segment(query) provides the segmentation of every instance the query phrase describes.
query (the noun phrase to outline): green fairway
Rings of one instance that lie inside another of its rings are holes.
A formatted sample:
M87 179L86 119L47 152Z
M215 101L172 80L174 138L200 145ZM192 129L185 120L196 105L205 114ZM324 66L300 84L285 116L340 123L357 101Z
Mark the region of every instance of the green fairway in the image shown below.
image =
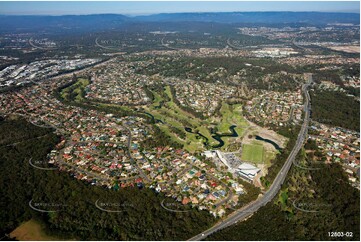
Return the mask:
M191 152L201 151L205 149L209 149L215 147L226 152L231 143L232 146L241 141L236 137L226 136L231 134L230 126L236 125L235 130L240 138L244 135L245 129L249 126L247 121L243 117L241 104L229 104L222 102L220 116L214 116L204 119L197 117L193 114L184 110L184 109L176 104L170 86L165 86L164 89L156 91L150 90L153 95L153 103L148 106L144 106L144 111L149 113L164 123L156 123L162 131L174 141L182 145L187 150ZM63 100L79 103L84 101L86 87L89 85L90 81L79 77L75 83L61 90L60 95ZM95 102L87 99L88 104L90 103L109 112L131 113L132 108L116 104ZM214 138L215 132L222 137L224 144L222 147L218 147L220 142ZM190 128L192 132L185 131L185 128Z
M248 126L248 125L242 114L242 108L241 104L238 104L230 105L224 102L222 105L220 112L222 116L221 122L218 126L218 128L219 132L224 133L230 132L229 131L229 127L232 125L236 125L237 127L236 129L237 133L243 133L243 127Z
M82 101L84 98L84 90L86 86L90 84L89 80L83 78L79 78L76 83L70 86L63 89L60 94L61 94L61 97L65 100L75 101L78 102Z
M262 145L252 144L244 144L242 148L242 160L251 162L256 163L263 163L263 157L264 149Z
M107 108L105 107L112 108L121 110L125 110L130 111L132 110L132 108L128 106L124 106L117 104L105 103L99 102L89 101L93 103L93 104L97 104L100 108L101 107Z
M208 139L208 143L209 147L216 146L220 143L212 137L211 128L214 126L219 134L230 134L230 126L236 125L235 129L238 135L242 137L246 128L248 127L248 123L243 117L241 104L230 105L223 101L220 112L222 116L218 117L213 116L203 120L185 111L174 102L174 98L169 86L166 86L163 91L159 92L152 91L154 98L153 103L144 109L158 119L162 120L165 124L158 124L161 128L163 130L175 141L184 145L184 148L191 152L203 150L205 148L203 144L206 140L197 135L192 133L186 132L186 140L179 140L169 129L169 127L161 127L162 126L171 126L183 131L185 127L191 128L194 132L198 132ZM225 136L221 138L224 142L224 146L219 149L226 150L230 143L234 141L235 137L229 137ZM169 97L168 101L163 100L164 94ZM164 105L159 108L159 103L164 101Z
M161 103L162 99L159 94L153 91L152 92L154 96L154 99L152 105L151 104L152 108L156 108L156 107L160 106L160 101Z
M187 150L191 152L201 151L205 149L209 149L215 147L226 152L231 143L235 147L235 144L240 142L239 138L243 136L246 128L249 126L242 113L242 104L228 104L223 101L219 115L213 116L208 118L202 119L189 112L185 111L182 107L178 106L175 101L170 87L166 86L158 91L149 90L153 93L153 101L151 105L143 107L143 110L154 116L154 118L164 122L156 124L162 131L174 141L182 145ZM82 78L78 78L76 82L69 86L61 90L60 95L63 100L79 103L85 100L85 91L90 82L89 80ZM96 102L91 100L87 100L87 104L92 104L103 110L114 113L123 113L127 114L132 112L132 108L116 104ZM215 134L220 135L224 143L223 147L219 147L220 142L213 137ZM235 130L239 136L235 137L229 136L232 132L229 128L235 124ZM192 132L187 132L184 128L189 128Z

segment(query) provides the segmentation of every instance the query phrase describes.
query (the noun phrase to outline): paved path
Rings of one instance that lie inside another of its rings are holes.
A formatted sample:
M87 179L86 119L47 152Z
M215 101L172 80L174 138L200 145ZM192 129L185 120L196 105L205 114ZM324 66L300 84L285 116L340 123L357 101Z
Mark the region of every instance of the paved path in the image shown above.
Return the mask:
M128 144L128 151L127 149L128 155L131 161L138 171L140 175L146 182L150 183L152 182L148 177L138 165L137 163L132 156L131 151L130 153L131 140L132 136L131 131L127 126L126 128L128 131L129 132L127 146Z

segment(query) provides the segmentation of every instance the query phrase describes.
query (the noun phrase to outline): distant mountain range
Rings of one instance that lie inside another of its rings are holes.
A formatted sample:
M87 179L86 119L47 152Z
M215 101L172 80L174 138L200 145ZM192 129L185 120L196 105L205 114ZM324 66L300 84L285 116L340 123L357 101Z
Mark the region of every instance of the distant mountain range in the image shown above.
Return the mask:
M133 24L165 23L184 22L210 22L228 24L263 24L267 25L274 24L305 24L320 25L336 23L345 23L360 24L360 13L337 13L315 12L225 12L216 12L214 13L166 13L143 16L130 17L118 14L104 14L82 15L46 16L30 16L0 15L0 31L55 31L64 31L68 30L77 31L90 31L114 29L120 29Z
M349 23L358 24L361 16L357 13L337 13L315 12L225 12L227 13L219 12L214 13L172 13L168 14L164 13L146 16L141 16L135 17L136 20L141 21L160 21L164 22L175 21L194 21L209 22L232 23L312 23L316 24L339 23Z
M5 31L13 30L14 31L19 30L17 31L47 30L45 31L58 30L65 30L69 29L78 30L88 30L109 29L116 28L123 24L131 18L118 14L96 14L92 15L74 15L52 16L30 15L26 15L22 16L18 15L14 16L10 15L0 15L0 30Z

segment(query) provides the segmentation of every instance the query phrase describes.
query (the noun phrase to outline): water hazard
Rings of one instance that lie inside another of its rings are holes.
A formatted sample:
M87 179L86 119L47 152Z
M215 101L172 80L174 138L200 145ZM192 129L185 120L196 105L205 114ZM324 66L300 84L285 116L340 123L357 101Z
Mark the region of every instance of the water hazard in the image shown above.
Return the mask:
M263 141L271 144L279 151L283 150L281 148L278 144L271 140L263 138L257 135L256 137L255 135L256 140L257 140Z
M230 129L231 133L220 134L217 132L215 132L211 131L212 136L211 137L216 140L217 140L219 144L212 146L211 147L211 148L216 149L221 147L224 146L224 142L222 139L222 137L238 137L238 133L235 131L236 125L233 125L229 127L229 131ZM203 138L205 140L203 143L206 147L210 146L209 143L209 139L197 131L197 132L192 131L192 129L188 127L185 127L185 131L196 134Z

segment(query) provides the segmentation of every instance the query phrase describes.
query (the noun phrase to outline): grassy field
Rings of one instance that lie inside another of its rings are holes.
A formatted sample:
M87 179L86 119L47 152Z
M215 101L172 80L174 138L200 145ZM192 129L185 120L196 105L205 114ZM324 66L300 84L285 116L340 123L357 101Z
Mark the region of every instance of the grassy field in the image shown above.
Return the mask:
M155 107L159 106L161 101L162 101L162 99L158 93L154 92L152 92L154 96L154 100L152 104L153 107Z
M263 157L264 149L262 145L254 144L244 144L242 148L242 160L251 162L256 163L263 163Z
M233 125L237 126L235 129L240 138L243 136L248 125L247 121L244 118L242 112L242 106L243 105L239 104L230 105L224 102L222 105L220 112L222 116L221 120L217 126L219 133L230 133L229 127ZM224 137L222 138L225 144L221 149L222 150L226 150L226 149L229 145L231 140L234 140L234 137Z
M263 161L265 164L265 165L270 166L271 164L271 160L273 160L279 152L277 151L270 151L264 150L264 154Z
M68 87L63 89L61 92L61 97L66 100L73 100L79 102L83 100L82 91L90 83L89 80L83 78L79 78L76 83Z
M230 105L226 103L223 103L220 112L222 116L222 117L221 121L218 126L217 126L220 133L225 133L230 132L228 128L232 125L237 125L237 126L236 130L238 134L242 135L244 128L248 126L247 122L244 118L242 114L242 108L241 104L238 104Z
M80 103L85 100L84 99L85 89L90 83L91 82L87 79L82 78L78 78L77 82L72 85L61 90L60 94L63 99L67 101L73 102ZM104 110L109 109L113 110L117 112L130 112L133 110L129 107L116 104L97 102L89 100L87 100L89 104L90 103L99 107L99 108L103 108Z
M145 108L147 112L151 113L156 118L161 120L167 124L157 124L165 131L168 129L162 126L170 125L184 131L184 127L188 127L195 131L200 133L208 139L210 146L215 146L219 142L212 138L210 130L211 127L216 127L220 134L230 133L229 127L233 125L237 126L235 129L239 136L243 136L245 130L248 126L247 121L243 118L242 111L242 107L240 104L230 105L224 102L220 111L222 117L212 117L202 120L183 110L174 103L173 96L168 85L166 86L164 92L171 100L167 102L160 108L156 108L163 99L160 94L153 91L153 94L155 98L153 104ZM173 140L183 144L185 149L191 152L203 150L205 148L202 139L196 139L197 135L186 132L186 140L181 141L177 136L168 130L168 132L166 132ZM221 137L226 144L220 149L224 150L229 145L231 141L236 139L233 137Z
M22 241L40 241L55 240L59 240L59 239L46 235L42 229L41 225L36 221L32 219L22 224L13 231L10 233L10 237Z
M232 131L228 130L232 125L236 125L235 129L238 135L242 137L248 125L242 114L242 106L239 104L230 105L224 102L223 102L220 112L222 117L211 117L204 120L196 117L192 114L185 111L174 102L172 93L170 87L166 86L163 91L158 92L152 91L154 98L153 103L148 106L144 106L144 110L152 115L156 118L164 122L164 124L160 123L157 124L163 132L164 132L174 141L183 145L185 149L191 152L200 151L204 150L204 143L206 140L197 134L186 132L185 127L191 128L193 132L198 132L208 139L209 148L217 145L220 143L212 137L211 129L216 127L218 134L228 134ZM70 86L63 89L60 94L63 99L70 101L80 102L84 100L84 90L89 83L88 79L79 78L77 82ZM99 107L105 109L110 108L114 109L115 108L120 111L132 111L129 107L112 104L100 103L92 102ZM224 146L219 149L223 150L227 150L227 147L233 142L237 141L235 137L221 137L224 142ZM179 130L177 134L171 131L175 128ZM169 97L169 99L164 100L165 95ZM160 103L164 104L159 107ZM181 136L178 134L181 132Z

